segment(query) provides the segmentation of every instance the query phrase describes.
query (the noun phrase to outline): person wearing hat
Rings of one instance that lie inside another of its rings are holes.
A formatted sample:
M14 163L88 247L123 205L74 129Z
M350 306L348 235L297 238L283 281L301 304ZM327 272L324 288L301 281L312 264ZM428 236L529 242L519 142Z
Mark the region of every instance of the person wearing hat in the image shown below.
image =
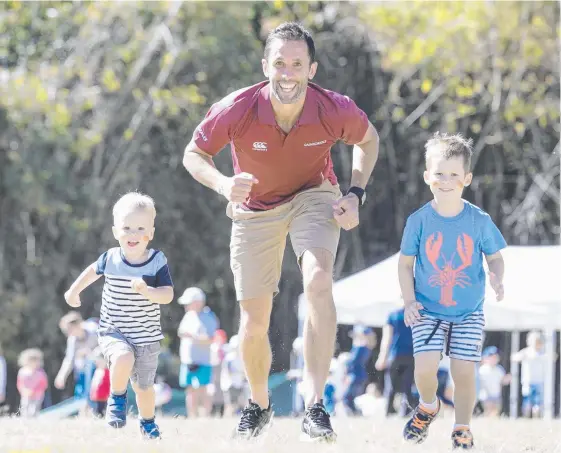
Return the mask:
M347 411L353 415L358 415L359 411L356 407L354 401L356 397L362 395L368 381L367 365L376 342L376 338L374 330L370 327L362 325L355 325L349 335L353 340L353 344L350 352L351 356L347 366L347 372L349 379L349 383L343 399L344 405Z
M500 364L500 357L498 348L495 346L487 346L482 353L482 363L478 371L480 383L479 398L483 405L485 415L499 416L502 408L502 387L508 384L510 375L507 375L504 369Z
M178 300L179 304L184 305L186 312L178 328L178 335L181 339L180 346L180 359L181 363L179 379L180 386L186 389L186 408L188 417L198 417L199 408L204 408L206 416L210 414L212 407L212 400L208 394L207 387L212 381L211 348L216 331L219 327L218 318L206 304L206 295L202 289L195 287L191 287L186 289Z

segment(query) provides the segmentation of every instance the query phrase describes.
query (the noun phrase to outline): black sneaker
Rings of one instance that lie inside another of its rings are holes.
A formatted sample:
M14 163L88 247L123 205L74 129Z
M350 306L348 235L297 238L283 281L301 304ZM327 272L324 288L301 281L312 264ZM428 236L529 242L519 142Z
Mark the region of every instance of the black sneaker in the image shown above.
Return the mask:
M268 409L263 409L258 405L250 400L249 402L242 411L240 420L234 434L234 438L241 439L249 439L254 438L262 434L270 424L272 420L273 414L272 408L270 403Z
M452 438L453 449L470 449L474 448L474 442L473 435L469 428L458 428L453 431L451 438Z
M306 411L301 426L302 434L301 438L306 441L335 442L337 437L336 433L333 430L330 421L330 417L322 402L322 401L309 407Z
M428 430L430 425L437 415L441 407L440 400L437 399L437 410L430 412L425 409L419 404L410 419L406 424L403 431L403 436L406 441L419 444L425 441L428 435Z

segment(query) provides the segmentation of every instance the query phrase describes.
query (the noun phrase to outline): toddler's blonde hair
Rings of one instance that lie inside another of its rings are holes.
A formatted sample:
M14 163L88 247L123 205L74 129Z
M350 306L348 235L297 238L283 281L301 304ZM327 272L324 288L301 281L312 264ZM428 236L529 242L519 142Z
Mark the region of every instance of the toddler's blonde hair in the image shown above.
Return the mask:
M115 204L113 208L113 215L114 221L132 212L139 210L144 210L151 214L154 220L156 216L156 210L154 201L150 196L137 192L129 192L121 197Z

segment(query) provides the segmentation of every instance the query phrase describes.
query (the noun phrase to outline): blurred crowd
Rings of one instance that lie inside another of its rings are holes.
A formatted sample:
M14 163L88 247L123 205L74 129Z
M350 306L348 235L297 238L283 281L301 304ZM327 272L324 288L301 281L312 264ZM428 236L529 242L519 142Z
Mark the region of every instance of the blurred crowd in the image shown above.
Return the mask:
M177 302L185 307L185 313L176 331L180 340L179 355L171 353L165 341L155 386L157 406L161 408L171 400L173 387L185 389L185 410L189 417L206 416L229 416L240 413L249 398L249 391L239 351L239 340L237 334L228 338L217 317L207 304L206 295L200 288L193 287L185 290ZM390 313L379 340L374 328L355 324L350 332L351 350L342 350L333 358L324 395L324 404L330 414L338 416L373 416L379 414L407 416L419 401L414 382L414 363L411 331L403 322L403 309ZM504 411L503 390L510 385L511 377L500 363L510 359L521 364L522 414L526 417L541 417L543 413L543 392L547 360L544 350L544 337L541 331L532 331L526 337L526 347L506 358L495 345L487 345L477 372L477 402L474 413L499 417ZM85 410L97 416L103 416L110 391L110 374L97 342L98 319L94 318L84 320L78 311L71 311L62 317L59 324L60 330L67 338L66 352L53 383L57 389L64 389L72 374L74 385L73 398L86 400ZM22 350L18 360L17 387L20 396L19 413L22 417L32 417L50 406L49 379L43 367L43 352L36 347ZM297 337L292 344L291 367L286 377L294 383L292 408L295 415L304 413L305 384L302 379L304 346L302 337ZM445 407L453 408L454 383L450 374L450 359L443 354L438 374L438 395ZM0 405L6 400L6 363L0 346Z
M340 416L374 416L380 414L408 417L420 400L414 382L413 340L411 330L404 325L402 308L390 314L382 332L378 355L374 356L378 340L374 329L361 325L355 325L350 332L352 343L351 351L342 351L332 360L328 382L325 389L324 402L331 415ZM497 346L489 345L484 348L481 361L477 369L477 403L474 409L474 415L501 416L506 412L507 399L503 398L511 382L511 376L500 363L511 360L515 363L520 363L520 377L522 400L522 416L536 419L543 415L543 392L547 366L547 358L545 354L543 332L530 331L526 337L526 347L506 358ZM303 396L306 390L303 380L303 339L299 337L293 342L292 367L288 377L295 381L294 413L299 415L304 409ZM439 365L437 394L447 411L454 408L454 384L450 371L450 358L443 354ZM374 371L370 365L373 361Z

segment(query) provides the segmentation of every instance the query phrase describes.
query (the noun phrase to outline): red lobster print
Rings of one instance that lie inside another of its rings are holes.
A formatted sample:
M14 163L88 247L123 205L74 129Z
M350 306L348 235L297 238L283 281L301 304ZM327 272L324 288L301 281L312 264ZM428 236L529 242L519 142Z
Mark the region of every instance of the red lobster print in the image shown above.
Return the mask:
M441 286L441 297L439 303L445 306L454 306L458 304L453 299L453 290L456 285L462 288L470 285L470 281L468 275L462 270L471 266L474 247L473 239L463 232L457 239L457 252L463 264L454 269L452 264L455 256L455 252L448 261L443 254L444 266L441 270L437 263L441 254L440 252L443 241L443 237L441 232L437 232L428 238L425 245L425 250L429 261L437 272L429 278L429 285L433 287L437 286Z

